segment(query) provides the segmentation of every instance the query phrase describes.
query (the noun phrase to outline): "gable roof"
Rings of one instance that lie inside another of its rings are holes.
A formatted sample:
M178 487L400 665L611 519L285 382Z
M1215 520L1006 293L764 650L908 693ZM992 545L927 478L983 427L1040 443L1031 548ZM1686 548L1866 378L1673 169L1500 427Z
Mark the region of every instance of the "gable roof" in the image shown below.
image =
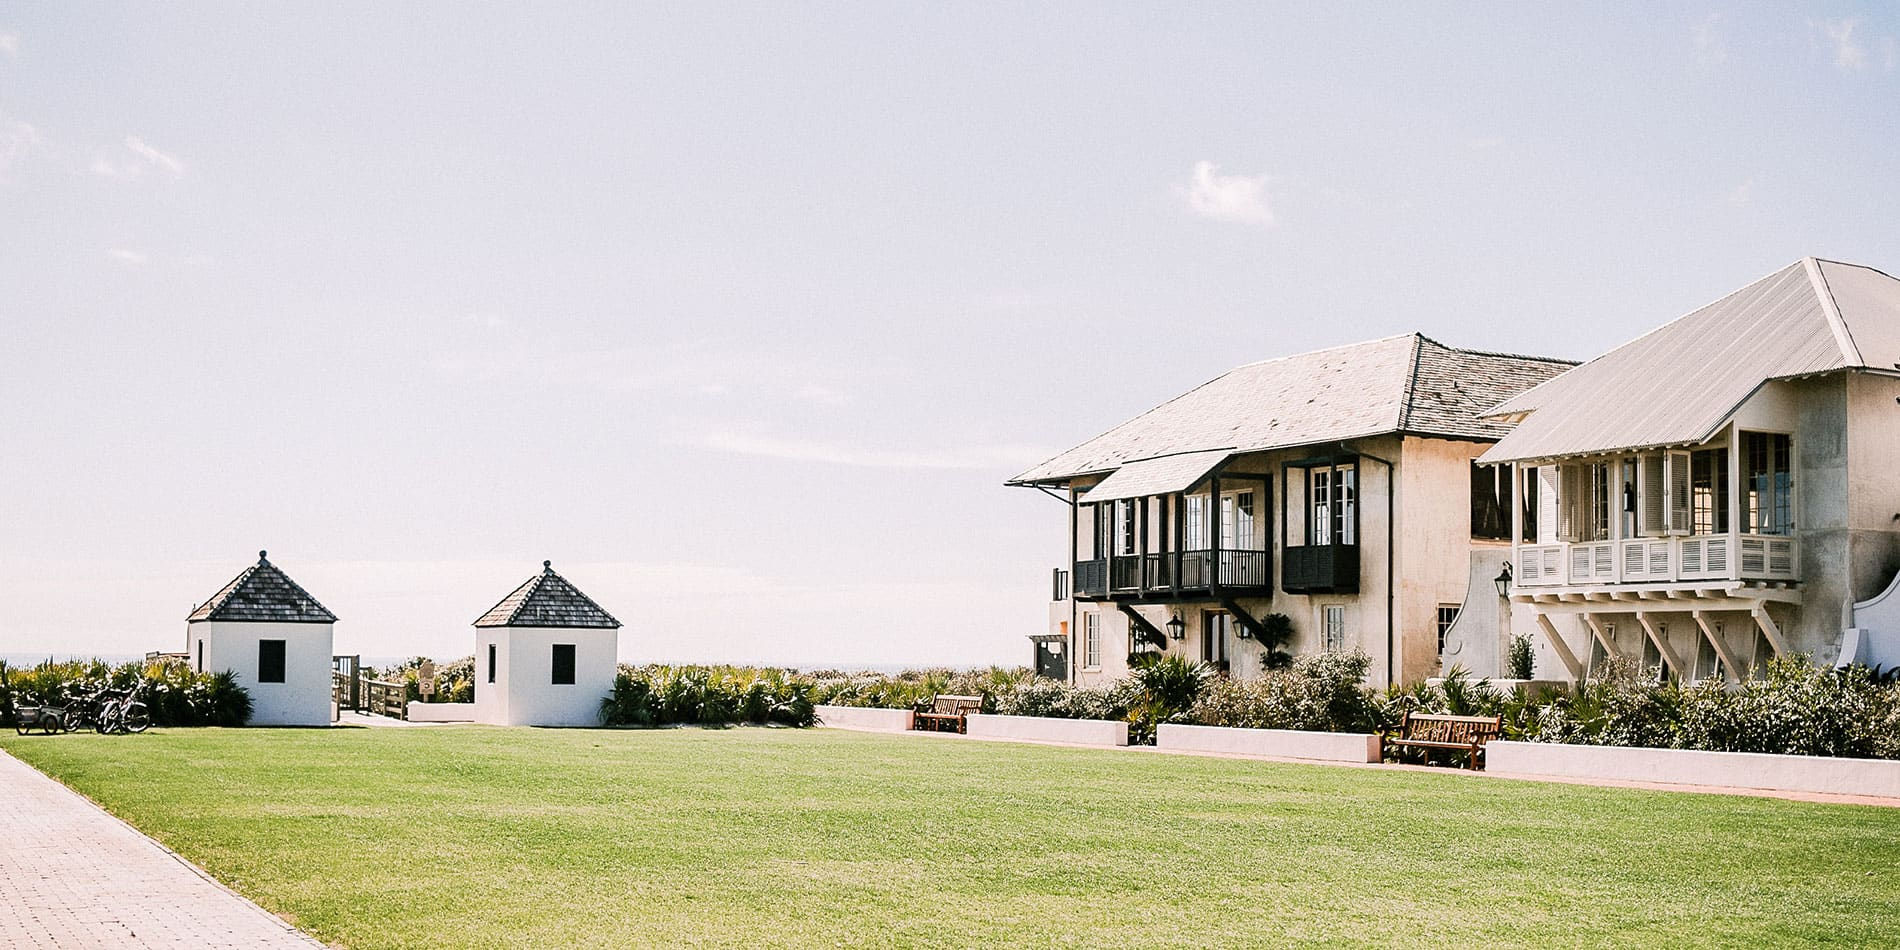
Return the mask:
M550 561L544 561L542 572L530 578L473 623L478 627L620 628L621 623L552 569Z
M1659 446L1699 444L1714 434L1752 393L1767 381L1847 369L1900 370L1900 281L1866 266L1805 258L1616 348L1544 384L1500 403L1486 415L1498 419L1519 418L1518 426L1481 458L1484 463L1498 463Z
M267 559L267 552L259 550L259 561L242 572L188 616L188 623L204 621L305 623L335 623L336 616Z
M1396 432L1495 441L1511 429L1509 424L1478 415L1501 400L1540 383L1575 365L1567 361L1457 349L1415 333L1246 364L1140 415L1009 480L1011 486L1044 483L1111 471L1129 462L1219 450L1229 454L1332 442Z

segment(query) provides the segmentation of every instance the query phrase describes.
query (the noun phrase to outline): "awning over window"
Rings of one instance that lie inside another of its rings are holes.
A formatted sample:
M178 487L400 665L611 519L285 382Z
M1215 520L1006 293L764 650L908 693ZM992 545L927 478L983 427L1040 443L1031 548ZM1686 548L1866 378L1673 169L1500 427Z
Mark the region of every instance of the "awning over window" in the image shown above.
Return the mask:
M1081 497L1084 502L1095 503L1178 492L1192 487L1232 454L1230 448L1183 453L1126 463Z

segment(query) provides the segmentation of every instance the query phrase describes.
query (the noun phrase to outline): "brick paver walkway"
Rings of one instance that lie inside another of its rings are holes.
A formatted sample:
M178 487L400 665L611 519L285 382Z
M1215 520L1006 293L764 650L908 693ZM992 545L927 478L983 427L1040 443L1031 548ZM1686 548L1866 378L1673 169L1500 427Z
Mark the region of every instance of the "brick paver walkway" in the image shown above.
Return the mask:
M0 948L319 948L323 945L213 880L208 875L81 796L6 753L0 751Z

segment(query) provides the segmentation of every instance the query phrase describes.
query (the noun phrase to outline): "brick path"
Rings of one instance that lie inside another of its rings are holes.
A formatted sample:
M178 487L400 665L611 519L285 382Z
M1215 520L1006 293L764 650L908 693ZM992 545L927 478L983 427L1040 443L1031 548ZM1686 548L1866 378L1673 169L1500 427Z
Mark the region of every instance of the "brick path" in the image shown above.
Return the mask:
M0 751L0 947L15 948L319 948L323 945L210 878L207 874L76 793L6 753Z

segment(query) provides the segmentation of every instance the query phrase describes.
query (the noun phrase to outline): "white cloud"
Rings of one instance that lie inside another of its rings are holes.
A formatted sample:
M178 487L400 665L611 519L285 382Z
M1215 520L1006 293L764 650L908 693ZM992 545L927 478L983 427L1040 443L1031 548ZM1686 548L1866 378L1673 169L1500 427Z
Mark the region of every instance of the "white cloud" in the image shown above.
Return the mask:
M1828 19L1818 25L1833 45L1836 66L1845 69L1859 70L1865 68L1867 61L1867 51L1856 35L1860 22L1859 18Z
M1720 28L1722 17L1721 13L1713 13L1695 25L1692 30L1695 61L1700 65L1710 66L1722 63L1727 60L1727 48L1726 37Z
M138 180L149 169L160 169L175 178L184 175L185 164L175 156L155 148L136 136L128 136L123 143L127 154L111 155L103 152L96 154L88 168L93 174L116 180L127 181Z
M11 58L17 54L19 47L19 38L17 34L9 32L0 32L0 52Z
M868 468L899 469L985 470L1021 468L1028 460L1043 458L1047 453L1039 449L1021 446L977 446L937 450L915 451L843 445L812 440L746 436L729 433L715 433L703 440L704 447L723 452L783 460Z
M1194 213L1208 219L1266 226L1273 224L1273 217L1267 202L1266 191L1267 176L1220 175L1218 166L1208 161L1200 161L1195 164L1189 184L1178 189Z
M1753 193L1756 182L1755 178L1751 177L1734 188L1727 197L1728 204L1739 206L1745 206L1752 203Z
M0 119L0 180L6 180L11 169L22 161L41 141L41 136L35 127L24 122Z
M125 248L111 248L106 251L107 256L122 263L132 266L140 266L146 263L149 259L145 253Z

